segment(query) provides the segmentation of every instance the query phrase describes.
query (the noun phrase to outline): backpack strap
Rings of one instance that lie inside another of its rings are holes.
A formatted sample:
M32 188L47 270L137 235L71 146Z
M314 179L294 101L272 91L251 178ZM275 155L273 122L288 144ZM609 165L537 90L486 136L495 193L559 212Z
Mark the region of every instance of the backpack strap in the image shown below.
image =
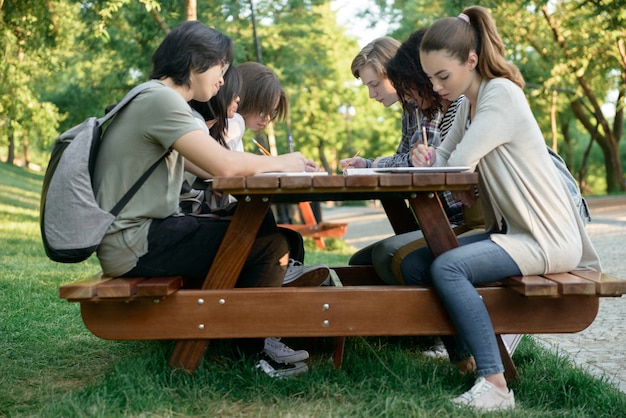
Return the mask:
M124 195L113 208L110 213L117 216L157 167L172 151L170 147L156 162L154 162L147 170L133 185ZM142 92L149 88L162 85L157 80L151 80L138 85L130 90L119 103L118 103L102 117L98 119L98 124L101 126L109 120L127 104Z
M154 171L157 167L171 152L171 147L154 163L147 170L135 183L124 195L113 208L110 213L117 217L117 216L143 184L147 179Z
M119 103L118 103L102 117L98 119L98 124L102 126L124 107L127 104L131 101L142 92L152 87L159 86L162 84L155 80L151 80L136 86L127 93Z

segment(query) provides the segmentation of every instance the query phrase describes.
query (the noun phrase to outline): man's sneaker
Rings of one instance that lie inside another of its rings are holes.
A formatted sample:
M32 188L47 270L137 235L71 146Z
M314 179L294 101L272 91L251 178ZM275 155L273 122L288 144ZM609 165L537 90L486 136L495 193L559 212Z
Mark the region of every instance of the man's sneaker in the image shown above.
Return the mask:
M449 358L448 353L444 345L440 340L437 344L429 348L428 350L422 351L422 355L432 358Z
M481 377L476 380L474 385L471 389L460 396L451 401L458 406L462 406L474 408L483 411L493 411L511 409L515 407L515 403L513 391L511 390L506 394L502 392L484 378L485 377Z
M280 343L280 338L265 338L263 353L269 357L274 361L279 363L290 364L301 362L309 358L309 353L305 350L294 350L281 342Z
M256 368L260 369L272 378L285 378L291 376L295 376L304 373L308 371L308 366L302 362L298 362L291 364L278 363L268 357L260 359L256 366Z
M299 261L293 259L289 259L289 263L287 267L283 281L283 286L292 286L305 287L303 286L317 287L321 285L329 278L330 272L328 266L324 265L305 266Z

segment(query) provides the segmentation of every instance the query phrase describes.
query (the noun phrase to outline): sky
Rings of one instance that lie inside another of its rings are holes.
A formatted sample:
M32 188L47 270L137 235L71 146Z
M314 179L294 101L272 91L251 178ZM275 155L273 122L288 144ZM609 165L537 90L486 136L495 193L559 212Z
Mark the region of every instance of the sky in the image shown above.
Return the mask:
M334 0L331 4L331 8L337 11L337 24L345 26L348 32L357 38L360 47L364 46L377 37L384 36L387 30L388 26L385 22L381 22L373 28L367 28L368 22L356 17L359 12L365 10L373 4L368 0L362 0L358 1L352 0Z

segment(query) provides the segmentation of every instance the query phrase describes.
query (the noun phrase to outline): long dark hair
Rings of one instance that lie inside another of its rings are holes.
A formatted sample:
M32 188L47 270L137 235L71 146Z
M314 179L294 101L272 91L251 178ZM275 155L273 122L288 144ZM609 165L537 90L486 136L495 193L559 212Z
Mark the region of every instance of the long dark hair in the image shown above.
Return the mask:
M234 49L232 40L225 35L197 21L184 21L169 32L152 56L152 71L150 75L150 79L162 79L168 77L172 79L176 85L190 86L190 74L192 70L201 73L216 65L232 64Z
M225 136L228 125L228 107L240 93L242 81L239 71L236 67L230 65L224 76L224 84L220 89L216 95L207 102L202 102L191 99L189 103L191 107L197 111L203 117L205 121L215 120L215 123L209 129L210 135L222 145L226 147Z
M430 104L427 109L420 106L420 109L428 119L433 118L441 107L441 99L439 95L433 91L432 84L422 68L419 53L420 45L427 29L421 29L412 33L408 39L401 44L394 57L387 61L386 66L387 76L395 89L405 111L410 112L414 110L414 105L405 99L411 94L411 90L417 91L422 98Z

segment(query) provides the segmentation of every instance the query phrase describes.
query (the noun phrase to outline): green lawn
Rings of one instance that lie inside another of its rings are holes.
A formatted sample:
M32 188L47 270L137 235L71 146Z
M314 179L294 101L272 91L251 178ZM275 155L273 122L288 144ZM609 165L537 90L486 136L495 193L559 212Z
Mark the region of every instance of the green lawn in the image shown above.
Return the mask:
M153 417L170 416L321 417L404 417L479 416L471 412L454 409L447 400L470 387L473 379L459 376L447 362L424 359L418 352L428 341L422 338L350 338L347 343L343 370L336 370L329 364L332 342L323 338L314 342L303 339L288 340L293 346L308 347L312 354L309 373L293 379L273 380L254 370L249 363L232 361L227 341L212 341L205 361L195 375L169 370L165 365L173 347L173 342L118 342L101 340L89 333L82 324L78 304L58 299L58 285L98 272L98 264L93 258L75 265L54 264L44 255L38 228L38 208L42 174L0 163L0 416L85 416L106 417L129 416ZM545 417L622 417L626 409L626 396L604 381L596 379L573 366L567 359L546 351L526 336L514 356L522 381L513 385L518 406L515 411L494 416ZM345 262L349 255L343 242L334 242L332 254L315 252L312 245L307 246L307 262L334 264Z

